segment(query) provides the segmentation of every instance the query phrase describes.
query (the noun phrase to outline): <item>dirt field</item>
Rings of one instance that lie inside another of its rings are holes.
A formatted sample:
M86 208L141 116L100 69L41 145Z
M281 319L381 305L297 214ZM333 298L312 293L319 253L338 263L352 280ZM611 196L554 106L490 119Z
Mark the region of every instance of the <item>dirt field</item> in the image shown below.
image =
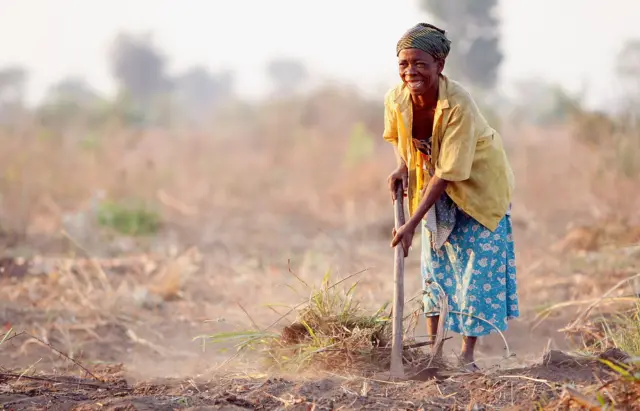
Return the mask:
M393 210L384 182L393 164L391 148L377 141L372 155L354 165L344 165L345 142L309 132L295 142L253 143L240 139L215 140L206 135L171 135L156 133L115 137L101 151L86 153L75 147L40 141L30 143L5 136L4 165L18 177L3 181L3 258L0 262L0 320L11 337L0 346L0 398L5 409L113 410L372 409L475 409L529 409L561 402L566 381L581 389L606 381L608 373L597 362L543 354L551 350L578 350L559 330L575 318L576 312L621 280L640 271L640 221L633 221L640 197L628 195L637 183L598 170L596 155L571 139L566 129L535 130L521 129L504 131L518 184L513 210L522 318L512 322L506 336L512 356L505 359L505 347L498 335L479 342L478 363L487 375L444 374L430 380L399 383L317 371L296 375L266 374L253 359L224 363L234 353L206 344L198 337L252 326L266 327L280 317L267 304L295 305L309 296L294 290L298 283L289 270L308 283L317 284L328 269L336 280L359 271L358 299L373 310L392 297L393 252L389 247ZM119 235L97 224L95 203L102 189L108 198L140 198L154 204L163 220L158 234L143 239ZM419 293L419 256L413 254L407 263L406 296ZM542 321L538 315L547 307L566 301L587 301L554 311ZM447 356L457 351L459 339L446 342ZM634 290L622 286L614 295L629 295Z

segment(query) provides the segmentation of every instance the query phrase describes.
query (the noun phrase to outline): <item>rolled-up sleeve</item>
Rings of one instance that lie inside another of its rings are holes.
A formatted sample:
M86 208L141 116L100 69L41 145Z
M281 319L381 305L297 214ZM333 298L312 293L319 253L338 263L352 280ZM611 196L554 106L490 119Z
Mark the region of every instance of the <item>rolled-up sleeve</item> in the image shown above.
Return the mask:
M476 124L473 112L460 106L454 106L452 110L449 121L444 131L443 136L435 169L435 175L442 179L449 181L464 181L470 177L475 151L477 140Z
M392 104L389 100L389 96L385 96L384 109L384 127L383 138L388 142L397 146L398 142L397 115L394 108Z

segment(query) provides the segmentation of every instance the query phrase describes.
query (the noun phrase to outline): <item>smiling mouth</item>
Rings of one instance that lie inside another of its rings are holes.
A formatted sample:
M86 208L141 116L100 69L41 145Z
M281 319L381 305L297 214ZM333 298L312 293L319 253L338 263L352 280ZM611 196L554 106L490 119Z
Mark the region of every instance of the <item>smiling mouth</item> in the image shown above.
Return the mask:
M424 81L407 81L407 84L409 88L414 90L417 89L421 88L424 84Z

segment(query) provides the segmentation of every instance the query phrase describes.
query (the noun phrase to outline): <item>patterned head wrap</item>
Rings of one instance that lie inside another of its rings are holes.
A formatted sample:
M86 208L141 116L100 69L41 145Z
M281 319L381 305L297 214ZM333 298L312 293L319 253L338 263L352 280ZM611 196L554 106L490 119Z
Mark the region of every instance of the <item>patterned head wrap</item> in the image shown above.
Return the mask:
M405 32L397 44L397 56L402 49L413 48L423 50L438 60L444 60L448 56L450 49L450 40L445 36L445 31L427 23L420 23Z

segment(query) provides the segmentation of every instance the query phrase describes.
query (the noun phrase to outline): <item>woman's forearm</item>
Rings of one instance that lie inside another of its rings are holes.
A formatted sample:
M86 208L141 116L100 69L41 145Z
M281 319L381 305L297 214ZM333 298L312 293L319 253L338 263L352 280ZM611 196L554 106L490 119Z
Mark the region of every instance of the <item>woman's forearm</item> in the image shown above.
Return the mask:
M399 151L397 145L395 145L393 146L395 157L396 157L397 165L398 168L402 167L406 167L406 164Z
M423 196L416 210L407 223L413 227L417 227L422 219L428 211L445 191L445 190L449 182L434 175L430 180Z

